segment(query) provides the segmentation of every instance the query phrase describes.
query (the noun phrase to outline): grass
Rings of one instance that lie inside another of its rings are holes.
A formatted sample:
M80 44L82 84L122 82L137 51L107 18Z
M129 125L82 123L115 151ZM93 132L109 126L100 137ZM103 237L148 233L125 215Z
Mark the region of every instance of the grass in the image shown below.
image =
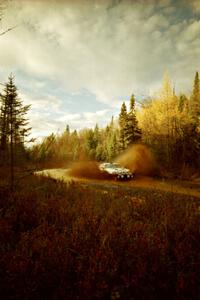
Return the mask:
M129 299L198 299L200 294L199 280L200 276L200 199L157 191L153 192L137 189L133 192L124 191L122 187L110 191L81 186L75 183L67 184L43 177L30 176L21 180L13 193L1 183L0 188L0 291L2 299Z

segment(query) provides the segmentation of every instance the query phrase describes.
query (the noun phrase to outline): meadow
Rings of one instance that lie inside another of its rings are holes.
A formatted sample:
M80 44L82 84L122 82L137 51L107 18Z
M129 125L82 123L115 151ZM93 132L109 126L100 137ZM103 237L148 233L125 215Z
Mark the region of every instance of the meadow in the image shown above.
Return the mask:
M199 279L200 275L200 202L198 198L166 192L153 191L137 188L129 192L121 187L111 190L98 189L72 182L67 184L61 181L32 175L24 178L19 181L12 193L1 175L0 195L0 292L2 299L130 299L175 299L179 300L199 299L200 291Z

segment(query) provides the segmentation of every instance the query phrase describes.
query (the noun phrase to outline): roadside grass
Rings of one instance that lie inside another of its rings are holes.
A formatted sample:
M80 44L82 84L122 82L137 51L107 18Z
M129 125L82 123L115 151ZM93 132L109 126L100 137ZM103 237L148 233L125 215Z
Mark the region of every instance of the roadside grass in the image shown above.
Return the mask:
M122 187L110 191L81 186L73 181L69 184L49 178L45 178L37 176L30 176L21 180L13 193L8 189L1 178L0 193L0 292L2 299L118 299L188 299L199 299L200 291L199 279L200 275L200 200L196 198L156 191L141 192L137 188L135 194L124 191Z

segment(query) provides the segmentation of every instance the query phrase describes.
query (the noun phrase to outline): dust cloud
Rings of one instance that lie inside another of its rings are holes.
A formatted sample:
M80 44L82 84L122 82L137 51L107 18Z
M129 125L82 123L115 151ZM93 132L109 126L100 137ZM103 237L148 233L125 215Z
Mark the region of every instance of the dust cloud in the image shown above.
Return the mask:
M82 161L80 162L76 162L72 164L70 169L68 173L71 177L78 177L90 179L110 179L110 177L107 173L100 170L99 167L99 163L95 161Z
M152 176L158 175L159 171L158 165L157 164L154 158L153 153L149 150L147 146L141 144L137 144L132 146L125 151L114 160L122 166L129 169L133 172L139 175Z
M146 146L139 144L132 146L116 158L115 162L119 163L123 167L125 167L129 169L137 175L153 176L158 174L158 168L152 153ZM76 177L90 179L96 179L107 180L112 179L112 175L111 175L106 172L101 171L99 168L99 163L95 161L81 161L71 164L68 174L72 177Z

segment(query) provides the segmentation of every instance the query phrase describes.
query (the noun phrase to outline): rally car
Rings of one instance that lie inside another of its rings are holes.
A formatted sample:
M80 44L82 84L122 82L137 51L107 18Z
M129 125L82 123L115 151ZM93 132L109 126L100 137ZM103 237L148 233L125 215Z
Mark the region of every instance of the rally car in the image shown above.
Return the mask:
M109 163L105 162L100 164L99 167L100 170L109 174L113 177L118 180L129 180L133 178L134 176L134 174L128 169L121 166L117 163Z

